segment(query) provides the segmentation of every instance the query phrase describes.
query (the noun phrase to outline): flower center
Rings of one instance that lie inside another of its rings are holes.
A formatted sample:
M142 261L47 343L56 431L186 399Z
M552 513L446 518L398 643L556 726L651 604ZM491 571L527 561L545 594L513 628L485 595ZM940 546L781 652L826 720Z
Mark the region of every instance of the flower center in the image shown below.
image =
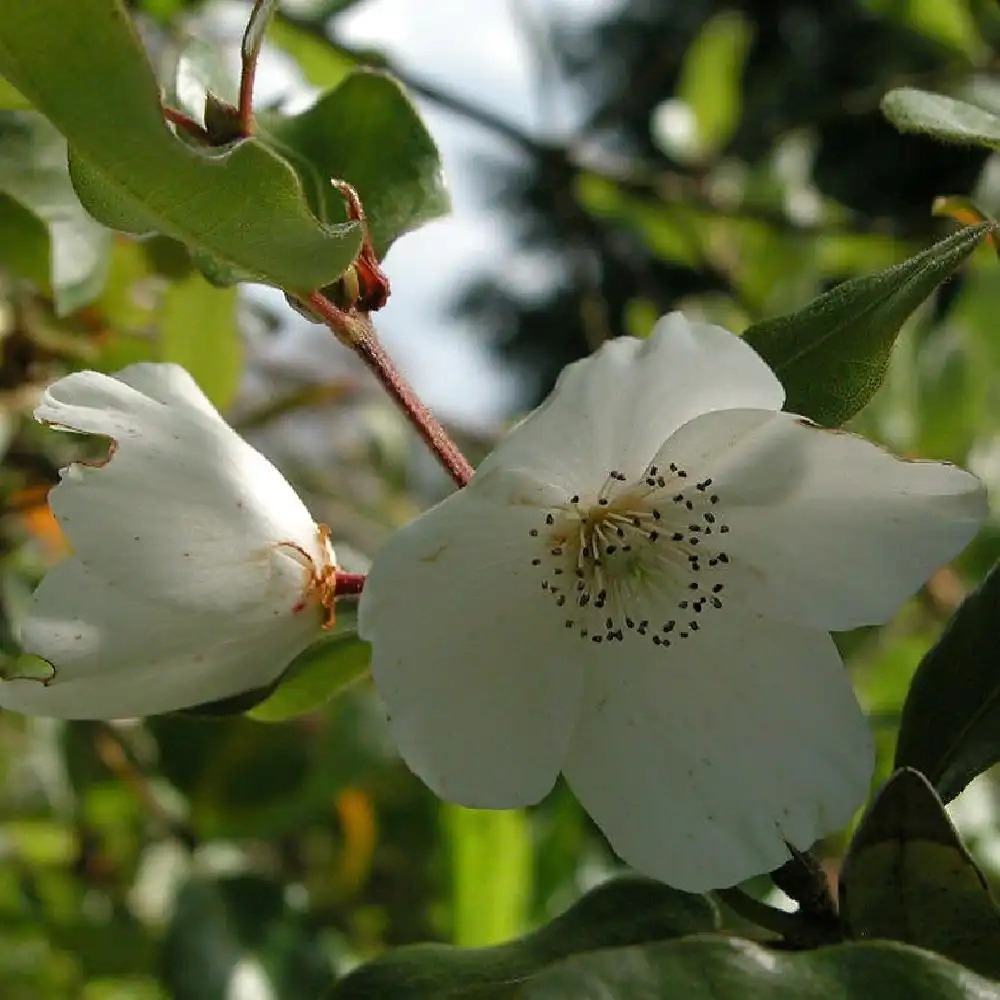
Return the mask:
M613 469L597 495L584 500L577 494L545 512L541 524L529 532L541 545L531 564L540 573L540 585L565 616L565 627L594 643L621 641L630 632L665 648L699 630L703 614L723 608L728 557L724 549L724 536L729 533L710 477L695 483L685 470L672 463L665 469L651 464L638 479L630 482L624 474ZM650 617L650 608L656 608L656 618Z

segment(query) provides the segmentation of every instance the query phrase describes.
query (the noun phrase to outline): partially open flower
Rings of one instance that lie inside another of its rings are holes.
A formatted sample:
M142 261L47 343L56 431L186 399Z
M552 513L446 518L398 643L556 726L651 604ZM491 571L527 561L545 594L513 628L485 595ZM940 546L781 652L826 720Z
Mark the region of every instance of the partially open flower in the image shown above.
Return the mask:
M829 632L883 621L940 565L970 541L986 511L984 491L975 476L940 463L901 461L862 439L782 412L782 385L750 347L726 331L673 314L646 341L619 338L565 371L551 397L503 440L465 487L394 535L377 556L361 598L359 632L373 643L372 669L404 759L441 797L475 807L510 807L538 801L561 771L621 857L642 871L689 890L715 889L775 868L788 859L787 842L801 849L846 824L865 797L873 759L870 735Z
M73 373L48 387L35 416L58 429L100 435L111 439L107 461L72 464L49 496L52 509L75 553L51 571L36 590L21 636L24 649L50 662L53 673L46 682L24 678L0 681L0 706L23 713L71 718L108 718L153 714L211 701L268 686L332 617L336 559L325 526L317 525L299 497L277 470L228 426L184 370L171 364L136 364L112 376L89 371Z

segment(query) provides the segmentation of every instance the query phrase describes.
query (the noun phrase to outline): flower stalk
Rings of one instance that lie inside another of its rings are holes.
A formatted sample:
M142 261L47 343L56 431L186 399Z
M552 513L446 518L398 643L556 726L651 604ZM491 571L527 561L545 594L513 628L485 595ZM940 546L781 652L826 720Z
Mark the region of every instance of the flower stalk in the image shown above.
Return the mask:
M354 596L358 595L362 592L366 579L366 574L343 573L338 571L336 575L335 591L334 592L337 598L348 596Z
M358 256L342 281L343 288L348 278L351 291L343 309L321 289L297 299L332 331L338 340L357 354L400 408L457 485L462 488L471 480L474 469L439 422L422 402L398 370L379 340L369 315L386 304L390 290L389 281L381 268L373 245L365 212L357 191L344 180L331 179L331 184L345 199L348 217L361 225L362 243Z
M163 105L162 110L164 118L174 126L206 144L210 141L210 137L205 129L197 122L179 110Z
M466 486L472 477L474 469L440 423L418 397L412 388L396 367L379 340L368 315L353 311L345 312L338 307L319 290L300 299L328 326L340 342L352 349L372 372L392 399L400 408L459 488Z

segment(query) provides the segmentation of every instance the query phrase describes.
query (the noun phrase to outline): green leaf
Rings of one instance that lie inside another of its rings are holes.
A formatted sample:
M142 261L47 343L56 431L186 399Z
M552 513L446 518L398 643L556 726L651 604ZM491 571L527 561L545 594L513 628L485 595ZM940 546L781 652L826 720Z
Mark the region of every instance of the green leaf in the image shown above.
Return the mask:
M1000 117L975 105L942 95L911 88L900 88L889 91L881 101L881 111L900 132L925 134L944 142L966 145L984 146L991 149L1000 149Z
M301 1000L321 997L334 978L316 932L310 929L302 915L286 906L284 886L256 876L240 876L212 882L194 878L181 888L163 948L163 978L174 1000L222 1000L245 995L265 996L274 1000Z
M93 300L100 292L106 278L112 239L112 232L97 223L87 214L73 190L67 166L66 144L59 132L38 113L10 111L0 113L0 191L37 219L42 240L32 239L29 244L16 246L24 232L23 226L17 226L13 232L4 229L2 257L9 266L51 293L58 314L64 315Z
M984 45L984 41L970 6L953 0L909 0L904 5L892 0L865 0L865 7L878 12L882 16L894 20L910 29L936 41L962 52L978 62L978 57Z
M452 941L457 945L479 947L507 940L524 931L533 887L533 862L530 829L526 815L520 810L481 810L446 804L443 811L450 847L452 880Z
M350 72L357 67L357 60L346 53L339 50L324 37L287 19L279 19L272 23L269 32L269 41L294 59L305 80L311 85L325 90L339 85Z
M1000 563L996 564L979 587L963 601L946 626L938 642L927 652L917 669L904 703L894 766L912 767L926 775L944 802L950 801L976 776L1000 760L1000 635L996 629L1000 616Z
M370 646L356 636L356 610L340 601L337 606L337 625L329 634L299 655L291 664L275 688L266 698L247 712L250 717L262 722L281 722L313 711L366 676L370 665Z
M235 288L221 289L214 287L197 273L191 273L186 279L171 284L164 295L160 330L162 359L180 364L187 369L214 405L223 410L232 402L239 384L242 365L242 344L236 318L237 293Z
M785 408L827 426L838 426L862 409L884 381L894 342L905 320L941 282L950 276L986 235L994 231L995 223L965 227L921 253L876 275L846 281L791 315L756 323L745 331L744 338L776 373L786 390Z
M47 290L49 286L50 239L46 226L38 217L13 198L0 194L0 231L4 235L0 243L0 264L12 273L30 281L40 289Z
M863 818L851 844L840 877L841 915L850 937L891 939L935 951L989 977L1000 977L1000 915L990 895L986 879L972 860L930 783L917 771L907 768L896 771L876 797Z
M70 924L52 922L46 929L46 935L54 946L75 956L82 966L88 979L100 976L125 975L140 975L155 967L157 949L155 941L147 930L124 916L113 924L89 922L84 920Z
M340 86L322 96L313 106L298 116L259 115L261 130L275 142L275 149L294 163L315 213L329 223L346 219L344 201L329 183L331 177L347 181L358 191L367 215L376 252L381 258L398 236L450 211L437 148L404 90L393 78L380 72L358 71L348 76Z
M164 123L159 104L158 86L124 9L117 0L34 0L27 4L9 5L0 21L0 70L65 134L71 147L71 174L79 196L91 214L110 227L136 234L158 231L175 238L237 275L292 289L310 290L333 282L354 260L361 241L357 225L324 225L309 210L294 169L255 138L216 149L196 149L175 137ZM114 95L114 114L108 114L108 95Z
M185 113L197 122L203 122L206 109L206 97L210 93L234 105L238 100L240 82L238 74L228 62L218 47L200 38L193 38L186 41L178 52L166 93L165 103Z
M192 274L193 268L187 251L177 242L162 236L140 241L118 236L113 243L107 280L96 305L106 325L106 334L99 342L100 352L94 360L97 370L112 372L136 362L162 360L158 334L162 320L161 311L164 296L175 281L183 281Z
M181 714L212 717L244 714L258 722L272 723L281 722L315 711L368 675L371 656L370 645L357 637L357 606L346 601L338 601L336 625L294 659L277 679L267 686L189 708Z
M697 151L701 159L707 158L725 146L739 122L742 102L742 73L753 35L753 23L739 10L723 10L709 19L686 53L675 95L691 108L697 121L698 135Z
M7 110L25 110L31 107L30 102L7 80L3 77L0 77L0 108Z
M745 940L701 937L641 947L611 949L574 957L521 987L512 984L507 990L477 995L477 1000L515 997L519 1000L680 1000L1000 1000L1000 986L940 957L908 946L887 943L842 945L798 954L782 953Z
M161 772L184 794L190 806L190 822L203 838L279 837L301 832L306 824L328 822L331 801L339 792L370 780L371 772L396 756L384 735L384 718L379 703L364 690L356 690L329 703L323 712L302 725L265 725L239 714L210 719L177 714L150 719L147 725L156 738Z
M611 219L635 232L656 256L666 261L696 268L704 266L709 256L704 245L709 241L710 221L706 213L684 202L660 203L629 194L620 185L597 174L580 171L573 181L574 196L586 211L601 219Z
M377 997L391 997L395 1000L465 1000L498 1000L522 996L525 983L551 965L578 953L714 930L717 921L713 905L704 897L681 892L649 879L626 877L607 882L590 892L552 922L517 940L490 948L470 949L428 944L398 948L357 969L338 983L329 1000L370 1000Z

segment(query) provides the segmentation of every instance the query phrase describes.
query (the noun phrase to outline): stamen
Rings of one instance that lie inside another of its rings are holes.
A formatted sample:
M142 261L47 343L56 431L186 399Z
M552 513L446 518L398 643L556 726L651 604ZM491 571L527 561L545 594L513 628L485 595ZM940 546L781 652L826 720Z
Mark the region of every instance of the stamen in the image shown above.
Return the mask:
M314 603L325 609L321 629L330 630L335 624L335 603L337 568L330 558L330 528L324 524L318 524L316 528L318 547L321 557L319 566L311 553L298 543L288 540L276 543L276 547L290 549L299 559L305 574L304 588L301 598L291 607L291 614L298 615Z
M665 468L652 464L631 481L620 469L611 470L598 492L581 502L581 494L571 494L564 503L539 513L543 523L528 532L541 543L529 563L538 572L542 590L551 594L560 609L568 603L568 595L550 581L571 573L574 585L570 590L576 617L563 619L564 627L597 644L625 640L625 633L650 640L659 648L669 648L673 638L686 638L709 627L714 612L724 607L720 578L731 560L717 546L714 536L729 533L718 493L709 493L712 478L694 479L675 462ZM675 617L654 621L638 618L633 609L640 606L692 613L700 617L678 631Z

